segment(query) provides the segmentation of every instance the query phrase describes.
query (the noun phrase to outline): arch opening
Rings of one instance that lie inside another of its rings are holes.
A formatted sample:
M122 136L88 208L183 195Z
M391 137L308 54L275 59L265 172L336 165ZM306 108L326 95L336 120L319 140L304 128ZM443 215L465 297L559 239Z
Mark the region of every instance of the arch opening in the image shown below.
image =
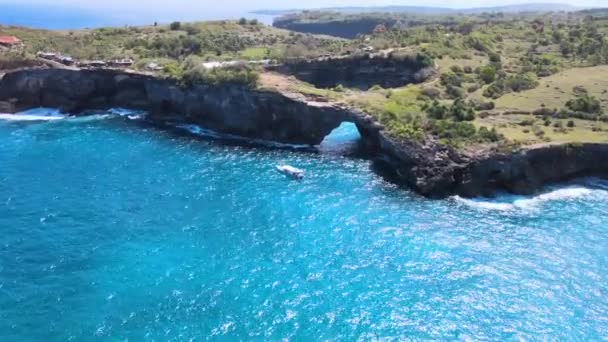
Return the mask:
M357 154L361 150L362 136L356 124L349 121L343 121L340 125L331 131L323 140L319 145L319 151L323 153L347 155Z

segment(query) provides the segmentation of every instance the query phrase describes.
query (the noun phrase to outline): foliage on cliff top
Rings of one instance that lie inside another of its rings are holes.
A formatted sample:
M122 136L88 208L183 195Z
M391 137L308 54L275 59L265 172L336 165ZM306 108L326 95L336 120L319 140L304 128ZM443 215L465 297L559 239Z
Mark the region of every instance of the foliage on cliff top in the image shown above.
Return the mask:
M25 43L26 52L34 54L40 51L49 51L61 53L78 59L151 58L161 58L182 59L190 55L196 55L211 60L242 59L260 59L282 57L286 49L294 45L302 45L319 54L330 53L339 48L340 40L333 37L317 36L291 32L248 21L245 25L234 21L216 21L214 22L174 23L170 25L130 26L119 28L106 28L64 31L54 31L7 26L0 26L0 34L16 36Z
M219 85L230 83L243 85L252 88L256 88L259 78L259 71L250 65L241 63L219 68L208 69L204 67L200 58L193 56L189 56L180 67L182 71L179 79L187 85L194 85L202 83L204 84Z

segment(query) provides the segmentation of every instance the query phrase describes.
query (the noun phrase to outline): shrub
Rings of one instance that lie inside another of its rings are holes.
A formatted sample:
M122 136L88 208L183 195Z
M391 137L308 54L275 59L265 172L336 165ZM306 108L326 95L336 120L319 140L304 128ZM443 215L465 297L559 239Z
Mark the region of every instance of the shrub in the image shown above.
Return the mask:
M580 96L575 99L571 99L566 103L566 107L571 110L576 112L580 112L597 114L601 113L601 105L600 101L593 96L584 93L584 95Z
M513 75L509 76L506 81L506 87L516 92L537 88L538 84L537 77L534 73L526 73L522 74Z
M181 22L177 21L170 23L170 28L171 30L176 31L181 29Z
M333 88L334 91L339 92L344 92L346 90L344 86L341 84L339 84Z
M567 127L573 128L574 126L575 128L575 122L573 120L569 120L567 123Z
M494 67L492 66L485 66L481 68L480 67L479 74L480 78L484 83L489 84L495 81L496 77L496 71Z
M463 73L463 69L460 66L456 65L452 65L450 68L451 71L457 74Z
M537 116L552 116L556 114L556 110L555 109L551 109L546 107L542 107L533 111L533 114Z
M429 118L436 120L441 120L445 119L447 114L448 110L446 106L442 105L436 100L434 100L431 106L429 106L426 110L427 113Z
M220 85L228 83L240 84L252 88L256 88L259 77L257 70L246 64L239 64L222 67L218 67L211 69L206 69L202 64L200 58L192 56L185 60L182 67L183 71L183 81L187 84L192 85L201 83L215 85Z
M417 53L416 56L416 61L423 67L430 67L434 65L434 62L432 57L425 53Z
M456 143L460 140L468 140L474 138L477 132L475 127L473 124L466 122L456 122L445 120L435 120L429 122L427 129L435 136L449 143Z
M445 86L450 86L459 87L463 84L463 79L462 75L454 73L455 72L449 72L442 74L440 77L441 83Z
M500 97L504 94L504 84L501 80L497 80L485 89L482 96L494 99L496 99Z
M534 125L535 120L533 119L525 119L517 123L521 126L530 126Z
M187 34L192 36L193 35L199 34L201 31L198 27L188 24L190 25L184 25L183 28L187 33ZM179 29L180 28L176 29L179 30Z
M448 87L447 85L446 91L450 98L456 99L464 97L464 91L462 88L454 86L449 85Z
M474 33L467 36L465 40L465 44L469 47L479 51L488 52L492 50L492 43L490 39L482 34Z
M167 77L179 80L183 79L184 71L178 63L173 61L170 61L165 64L163 68L163 72Z
M474 110L493 110L495 107L495 103L492 101L487 102L479 101L474 101L470 104L476 109Z
M498 54L494 52L490 52L489 55L489 59L491 63L500 63L501 61L501 56Z
M480 127L478 131L478 135L481 141L486 142L497 142L503 139L504 137L498 133L494 127L490 130L489 131L486 127L482 126L483 127Z
M473 121L475 118L475 114L474 110L461 99L454 100L454 102L449 111L449 115L456 121Z

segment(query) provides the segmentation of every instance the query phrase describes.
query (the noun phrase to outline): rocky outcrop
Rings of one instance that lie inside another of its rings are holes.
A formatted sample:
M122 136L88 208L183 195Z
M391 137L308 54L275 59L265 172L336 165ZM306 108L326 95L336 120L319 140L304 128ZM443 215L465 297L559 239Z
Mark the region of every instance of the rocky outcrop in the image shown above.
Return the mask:
M397 88L413 83L419 83L425 81L434 74L434 70L426 66L422 60L418 60L416 56L406 57L394 57L367 55L339 58L326 58L317 60L301 61L269 68L273 71L293 76L300 80L313 84L318 88L331 88L341 85L346 87L367 90L376 85L386 88Z
M350 39L356 38L358 35L372 33L374 29L379 25L384 25L387 27L391 27L395 25L396 20L387 18L370 17L368 18L360 18L355 20L343 19L327 21L300 21L297 17L289 16L276 18L272 26L297 32L328 35Z
M0 83L0 103L4 103L4 109L12 112L34 107L54 107L76 115L90 110L120 107L148 111L152 120L197 124L221 132L254 138L294 144L317 144L343 121L352 121L350 111L324 103L313 104L288 97L273 91L253 90L238 84L228 84L221 86L200 85L188 88L181 87L172 81L142 75L103 70L88 70L40 69L22 71L6 74Z
M526 147L516 151L504 152L490 150L478 153L460 153L444 146L428 142L421 144L410 143L396 144L389 139L381 139L382 150L386 153L384 159L396 173L398 182L411 188L423 195L429 197L440 198L456 194L465 197L492 196L498 191L506 191L516 194L526 195L535 193L548 184L570 180L577 177L590 176L608 178L608 144L591 143L581 144L551 144Z
M147 76L108 71L81 71L52 69L19 71L5 75L0 82L0 111L13 112L39 106L59 108L66 112L77 114L90 110L121 107L148 111L153 121L196 124L219 131L246 137L296 144L317 144L344 120L356 123L364 142L377 160L388 166L394 175L393 180L428 197L443 197L455 194L471 197L483 195L490 196L498 189L520 194L529 194L539 190L544 184L566 180L580 176L593 176L608 177L608 144L561 144L530 147L513 152L502 152L494 150L472 153L462 153L436 143L431 138L423 142L393 140L372 117L352 109L327 103L313 102L272 91L255 90L236 84L217 86L201 85L185 89L170 81Z

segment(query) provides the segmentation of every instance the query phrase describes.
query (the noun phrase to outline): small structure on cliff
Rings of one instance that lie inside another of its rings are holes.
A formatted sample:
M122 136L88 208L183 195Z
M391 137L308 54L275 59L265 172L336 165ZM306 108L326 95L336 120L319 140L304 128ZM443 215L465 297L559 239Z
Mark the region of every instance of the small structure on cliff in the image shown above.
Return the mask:
M120 59L115 59L108 62L108 64L109 66L122 68L130 67L134 62L132 59L128 58L124 58Z
M22 41L16 37L12 36L0 36L0 46L2 46L8 48L12 48L19 47L23 45Z
M58 62L64 65L69 66L75 64L75 59L70 56L63 55L59 53L51 52L45 52L41 51L37 53L37 56L42 59Z

